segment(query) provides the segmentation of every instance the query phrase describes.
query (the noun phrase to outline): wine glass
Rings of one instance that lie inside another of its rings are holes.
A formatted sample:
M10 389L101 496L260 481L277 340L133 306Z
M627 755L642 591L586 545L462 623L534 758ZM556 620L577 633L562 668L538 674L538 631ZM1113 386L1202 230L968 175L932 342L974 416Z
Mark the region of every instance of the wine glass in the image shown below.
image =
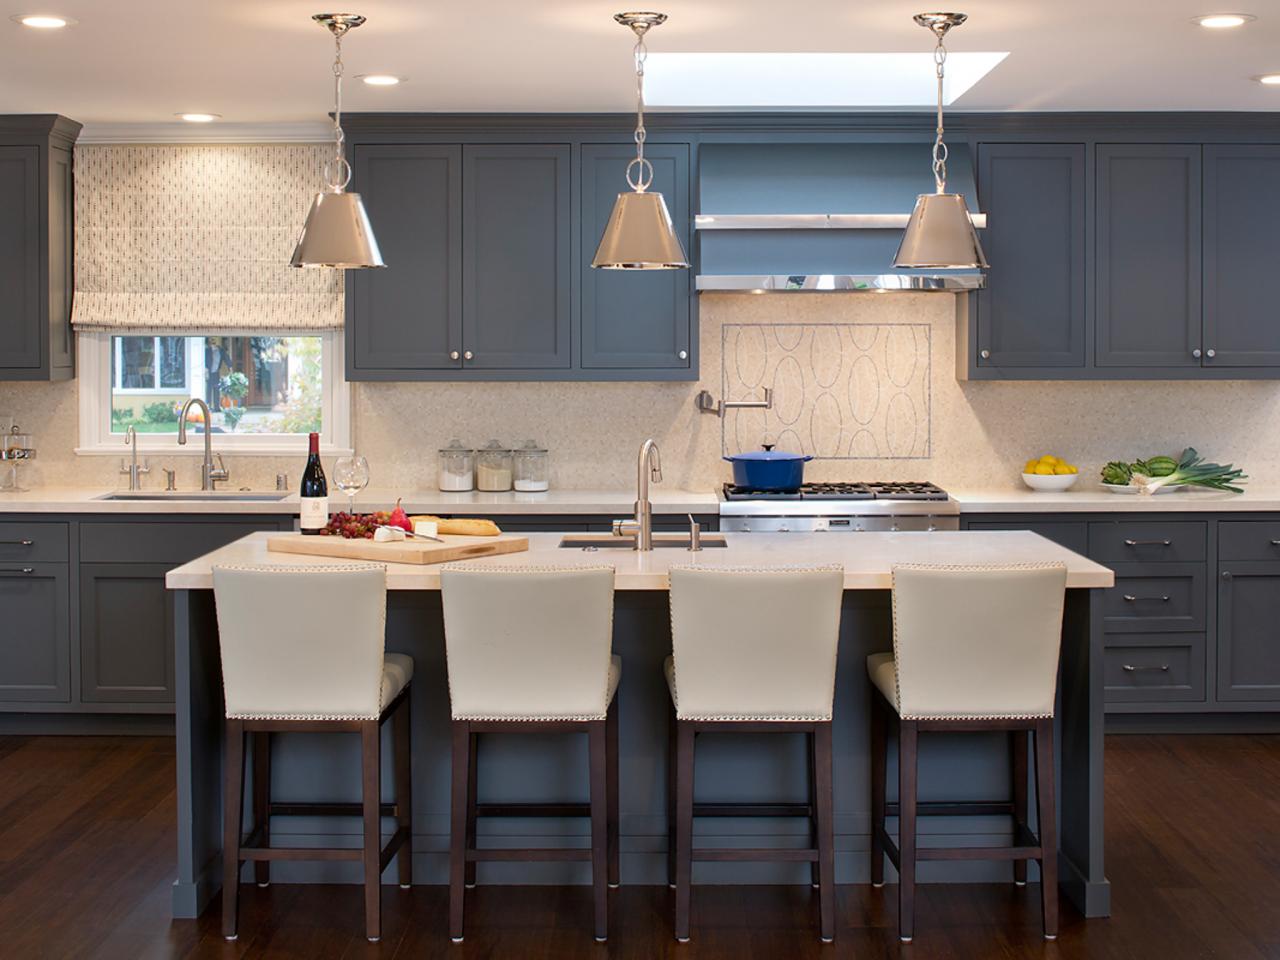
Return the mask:
M370 476L367 462L363 455L339 458L334 465L334 481L337 487L349 497L349 508L348 513L354 514L355 496L369 484Z

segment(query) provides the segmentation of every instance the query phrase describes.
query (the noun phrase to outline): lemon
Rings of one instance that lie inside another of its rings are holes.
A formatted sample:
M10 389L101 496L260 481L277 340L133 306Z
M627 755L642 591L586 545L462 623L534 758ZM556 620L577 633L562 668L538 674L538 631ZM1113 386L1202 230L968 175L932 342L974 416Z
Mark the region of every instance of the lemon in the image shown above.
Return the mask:
M1056 465L1060 459L1053 455L1046 454L1039 458L1040 462L1045 464Z
M1078 468L1074 465L1068 465L1068 467L1070 474L1078 474Z
M1056 475L1069 475L1073 473L1073 469L1067 464L1060 463L1053 467L1053 473Z
M1044 462L1040 462L1032 472L1038 475L1054 475L1055 471L1054 466Z
M1023 473L1034 473L1035 469L1039 464L1038 459L1033 459L1026 462L1023 469Z

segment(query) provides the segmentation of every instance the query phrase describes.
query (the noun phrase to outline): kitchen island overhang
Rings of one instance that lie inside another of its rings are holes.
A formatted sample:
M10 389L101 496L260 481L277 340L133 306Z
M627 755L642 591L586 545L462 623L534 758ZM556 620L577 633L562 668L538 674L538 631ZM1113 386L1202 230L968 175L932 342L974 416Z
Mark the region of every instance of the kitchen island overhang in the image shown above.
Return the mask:
M500 565L613 565L616 571L614 649L625 661L620 696L622 804L622 882L663 884L666 870L666 753L669 700L660 665L671 649L666 577L672 565L771 567L838 563L846 570L834 720L837 881L867 883L870 812L866 655L892 649L890 594L892 566L912 562L955 564L1060 561L1068 566L1058 707L1060 876L1063 891L1087 917L1110 913L1109 887L1103 869L1103 662L1101 592L1115 582L1111 570L1025 530L921 533L728 534L728 549L695 553L669 548L645 552L559 548L561 534L531 534L529 552L482 561ZM166 584L173 593L178 779L178 874L173 893L174 917L198 917L220 886L223 711L212 567L218 564L328 564L338 561L267 552L265 534L254 534L170 571ZM445 883L448 851L449 720L438 568L388 564L387 650L413 655L416 666L412 694L415 876L422 882ZM801 738L724 735L699 748L698 800L803 801L807 784ZM495 735L484 751L480 780L483 802L578 800L585 792L585 745L576 737L524 737L512 744ZM1001 734L924 737L920 761L921 798L989 800L1009 795L1008 749ZM358 799L358 745L353 738L279 735L273 751L273 795L291 802ZM733 821L727 834L712 820L707 835L725 846L803 845L808 822L791 819ZM482 820L482 829L529 846L585 843L585 826L576 820L506 820ZM273 840L301 846L358 843L359 823L314 818L281 818L272 825ZM708 864L695 871L695 882L808 883L808 871L794 864ZM985 846L1011 832L1002 818L931 818L920 826L922 847L935 835ZM582 864L485 864L481 883L587 882ZM274 866L273 879L283 882L359 882L358 866L295 861ZM921 881L1008 880L1006 865L929 863Z

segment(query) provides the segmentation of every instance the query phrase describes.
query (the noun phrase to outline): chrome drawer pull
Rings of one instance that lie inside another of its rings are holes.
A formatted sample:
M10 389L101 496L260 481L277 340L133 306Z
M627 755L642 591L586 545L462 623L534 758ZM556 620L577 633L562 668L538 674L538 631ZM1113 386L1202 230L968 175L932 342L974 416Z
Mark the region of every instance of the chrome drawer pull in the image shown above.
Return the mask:
M28 567L16 568L0 569L0 574L20 574L29 575L34 573L34 568Z
M21 539L17 540L0 540L0 545L8 545L30 547L34 545L34 541L30 539Z
M1130 547L1145 546L1171 546L1171 540L1167 539L1139 540L1131 539L1125 539L1124 544Z
M1122 599L1127 602L1152 601L1167 602L1171 601L1169 595L1145 597L1140 597L1133 595L1125 594Z
M1280 546L1280 539L1272 539L1270 542L1272 546Z
M1128 673L1149 671L1154 672L1166 672L1170 669L1169 664L1165 664L1158 666L1137 666L1130 664L1123 664L1122 669Z

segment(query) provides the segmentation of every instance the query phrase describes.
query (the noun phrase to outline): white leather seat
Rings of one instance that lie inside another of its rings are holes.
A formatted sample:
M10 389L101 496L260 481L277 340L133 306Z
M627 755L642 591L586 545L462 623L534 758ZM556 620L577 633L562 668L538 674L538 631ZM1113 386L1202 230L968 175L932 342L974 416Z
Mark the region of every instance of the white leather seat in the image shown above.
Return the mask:
M678 720L750 720L795 721L831 720L844 574L840 567L744 569L689 566L671 568L670 581L673 656L663 664Z
M903 719L1017 719L1053 716L1066 582L1066 565L1058 563L969 566L901 565L893 569L894 654L880 653L866 658L869 678Z
M441 569L441 582L450 701L453 720L604 720L620 682L623 661L611 653L614 579L613 567L510 567L458 564Z
M413 678L413 660L404 654L384 654L386 591L385 568L375 564L343 564L330 566L214 566L213 571L227 717L243 719L376 719Z

